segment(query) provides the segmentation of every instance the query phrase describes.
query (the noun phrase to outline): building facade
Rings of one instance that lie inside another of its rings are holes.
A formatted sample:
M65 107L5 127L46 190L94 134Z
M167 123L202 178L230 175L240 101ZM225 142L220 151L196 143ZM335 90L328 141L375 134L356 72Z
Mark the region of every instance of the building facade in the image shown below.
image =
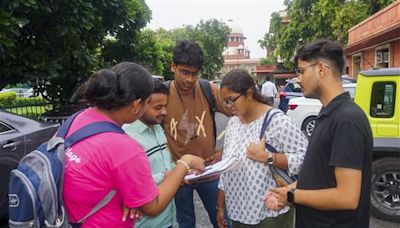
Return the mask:
M245 45L245 41L246 39L240 26L232 20L228 20L228 22L226 23L231 30L231 32L228 36L228 41L227 46L223 52L224 60L224 65L220 72L222 76L232 69L241 68L246 69L250 74L255 75L256 68L259 64L259 58L250 58L250 52Z
M373 15L369 17L349 30L349 38L347 47L345 48L347 67L347 74L355 79L360 71L375 68L400 67L400 1L396 1Z

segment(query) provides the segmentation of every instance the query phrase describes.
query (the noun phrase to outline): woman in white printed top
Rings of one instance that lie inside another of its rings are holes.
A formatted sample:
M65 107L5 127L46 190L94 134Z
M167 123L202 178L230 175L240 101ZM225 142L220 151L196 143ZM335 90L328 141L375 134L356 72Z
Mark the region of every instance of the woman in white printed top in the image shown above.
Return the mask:
M223 159L236 155L241 161L240 169L222 174L219 181L219 190L217 204L217 220L220 228L227 226L224 216L224 204L234 227L265 227L276 227L285 228L293 227L293 211L288 207L283 209L278 212L267 209L263 203L263 196L265 192L276 185L266 160L273 160L273 165L280 168L287 169L290 175L296 175L300 170L308 142L306 137L289 117L282 113L275 115L266 129L262 141L259 138L265 115L270 110L269 117L275 112L282 112L266 104L265 99L256 89L254 81L246 70L236 69L227 73L222 82L221 89L225 105L231 108L235 116L229 121L226 131ZM273 146L279 153L270 153L265 148L265 142Z

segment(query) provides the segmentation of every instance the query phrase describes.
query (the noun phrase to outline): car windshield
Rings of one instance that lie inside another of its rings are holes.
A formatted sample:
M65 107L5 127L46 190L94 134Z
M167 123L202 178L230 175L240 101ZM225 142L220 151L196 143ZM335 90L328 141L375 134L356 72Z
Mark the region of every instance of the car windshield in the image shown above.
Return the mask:
M290 82L289 84L288 82L284 89L284 91L289 92L297 92L301 93L302 91L301 87L298 83L294 82Z
M73 103L86 102L86 100L83 96L83 91L84 87L83 85L85 84L83 84L79 86L75 91L69 100L70 103Z

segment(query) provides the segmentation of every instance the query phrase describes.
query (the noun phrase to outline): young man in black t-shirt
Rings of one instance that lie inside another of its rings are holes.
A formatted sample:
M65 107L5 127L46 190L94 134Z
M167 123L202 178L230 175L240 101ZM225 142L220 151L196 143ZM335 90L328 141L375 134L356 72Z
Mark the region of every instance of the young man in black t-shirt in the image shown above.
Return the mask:
M345 64L342 47L338 43L327 40L318 40L300 48L296 59L298 66L296 70L300 84L303 88L305 97L320 99L323 107L317 118L315 129L310 139L302 168L299 174L297 182L285 188L272 189L272 192L267 193L264 200L267 207L278 210L286 204L294 204L296 208L296 227L352 227L369 227L370 186L373 140L368 119L361 109L353 102L348 93L343 91L341 79L341 73Z

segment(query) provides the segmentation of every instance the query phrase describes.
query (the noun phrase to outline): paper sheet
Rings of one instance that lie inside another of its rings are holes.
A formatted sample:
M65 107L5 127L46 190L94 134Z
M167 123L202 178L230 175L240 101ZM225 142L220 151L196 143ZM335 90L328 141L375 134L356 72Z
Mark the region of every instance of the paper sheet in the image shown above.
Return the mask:
M197 174L189 174L185 176L185 179L191 181L195 181L193 180L199 181L210 178L210 177L219 175L222 173L234 170L240 167L240 160L236 157L231 157L220 161L212 165L206 166L205 168L205 172L195 175Z

